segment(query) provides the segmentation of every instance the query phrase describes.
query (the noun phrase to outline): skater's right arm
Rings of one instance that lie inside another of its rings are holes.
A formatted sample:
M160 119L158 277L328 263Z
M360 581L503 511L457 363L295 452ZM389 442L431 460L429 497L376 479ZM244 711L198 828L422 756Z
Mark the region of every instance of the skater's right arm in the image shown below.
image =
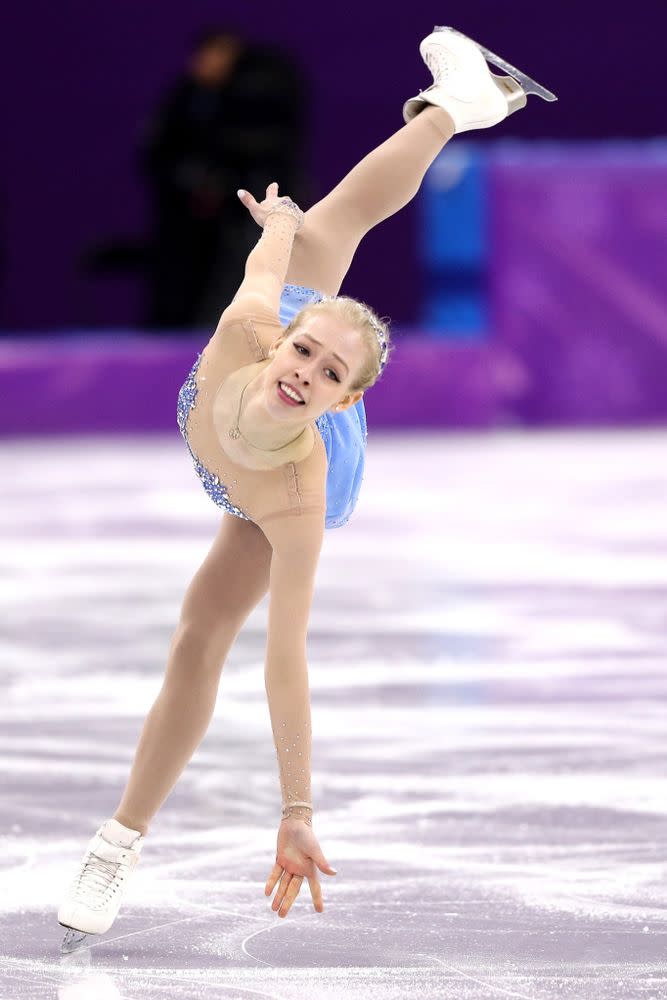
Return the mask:
M287 197L277 197L278 184L269 185L266 199L259 205L252 199L257 211L252 214L263 226L262 235L248 256L245 267L245 276L232 302L222 314L220 326L234 319L251 315L259 311L260 315L267 310L277 316L291 254L295 234L302 224L304 216L302 211Z

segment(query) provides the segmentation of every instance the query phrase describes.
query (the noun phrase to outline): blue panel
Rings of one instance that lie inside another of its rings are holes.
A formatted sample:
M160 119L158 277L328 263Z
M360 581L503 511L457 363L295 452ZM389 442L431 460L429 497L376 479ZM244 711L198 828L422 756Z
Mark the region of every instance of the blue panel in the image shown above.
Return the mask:
M434 162L425 177L419 197L420 231L418 253L424 278L424 290L419 320L446 336L483 337L487 330L486 277L488 254L487 215L487 166L485 154L472 143L459 143L447 146Z

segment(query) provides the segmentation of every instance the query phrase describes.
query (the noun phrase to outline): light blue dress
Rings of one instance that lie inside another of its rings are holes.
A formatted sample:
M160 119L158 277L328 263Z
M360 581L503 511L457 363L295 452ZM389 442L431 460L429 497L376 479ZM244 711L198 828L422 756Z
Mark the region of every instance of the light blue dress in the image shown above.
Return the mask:
M339 412L326 412L316 419L316 423L326 449L328 469L326 487L326 528L339 527L347 523L357 503L363 477L367 436L365 409L361 398L354 406ZM218 506L239 517L250 520L246 514L229 500L226 488L199 460L190 447L187 434L187 416L195 405L197 390L195 379L201 355L200 354L179 393L177 411L178 424L194 462L196 471L206 492ZM281 297L279 316L281 324L286 327L303 307L326 297L315 289L286 284Z

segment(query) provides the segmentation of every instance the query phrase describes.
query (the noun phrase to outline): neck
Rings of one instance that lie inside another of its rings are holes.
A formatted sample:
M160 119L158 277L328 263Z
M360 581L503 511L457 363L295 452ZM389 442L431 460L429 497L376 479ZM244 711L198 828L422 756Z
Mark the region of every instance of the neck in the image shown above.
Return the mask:
M267 385L266 372L270 366L270 362L248 383L242 398L239 420L240 431L246 441L257 451L275 451L290 444L297 446L303 438L303 434L310 420L277 421L266 408L265 391L276 392L275 385Z

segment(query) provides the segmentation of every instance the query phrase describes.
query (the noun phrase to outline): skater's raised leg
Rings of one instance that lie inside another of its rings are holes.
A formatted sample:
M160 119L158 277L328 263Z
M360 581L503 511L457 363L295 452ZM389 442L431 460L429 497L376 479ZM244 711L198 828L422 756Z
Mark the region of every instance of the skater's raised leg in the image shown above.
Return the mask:
M437 26L420 44L420 53L433 78L433 84L403 104L403 117L407 124L360 161L327 196L306 212L304 224L295 239L286 282L312 287L329 295L337 295L361 239L373 227L399 210L414 197L429 166L454 134L492 126L524 107L530 92L552 102L557 97L529 77L455 29ZM486 59L514 75L499 77L491 72Z
M449 113L440 108L430 107L399 130L361 160L329 194L306 212L303 226L296 235L286 282L314 288L328 295L337 295L355 252L364 235L375 226L397 212L415 196L430 165L455 132Z

